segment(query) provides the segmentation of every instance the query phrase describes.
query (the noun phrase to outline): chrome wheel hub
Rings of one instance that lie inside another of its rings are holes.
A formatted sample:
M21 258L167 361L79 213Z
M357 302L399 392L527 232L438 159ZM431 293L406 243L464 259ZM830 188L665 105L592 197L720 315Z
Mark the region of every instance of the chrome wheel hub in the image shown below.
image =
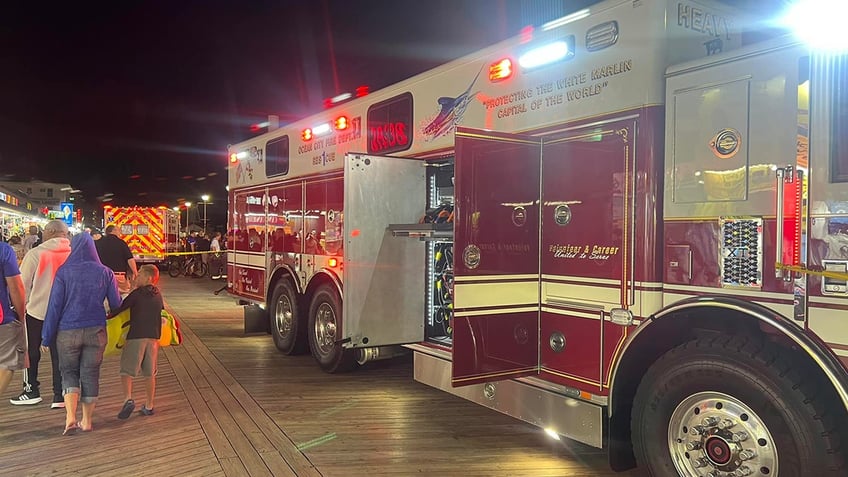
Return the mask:
M331 354L335 345L337 328L336 317L332 307L326 303L321 303L317 309L314 332L319 353L324 356Z
M689 396L680 403L671 415L668 430L668 444L672 460L680 476L724 477L742 477L750 475L778 475L778 457L772 436L758 415L748 405L733 397L719 392L701 392Z
M287 336L292 332L293 322L293 309L292 304L286 295L281 295L278 299L275 308L275 324L277 331L280 336Z

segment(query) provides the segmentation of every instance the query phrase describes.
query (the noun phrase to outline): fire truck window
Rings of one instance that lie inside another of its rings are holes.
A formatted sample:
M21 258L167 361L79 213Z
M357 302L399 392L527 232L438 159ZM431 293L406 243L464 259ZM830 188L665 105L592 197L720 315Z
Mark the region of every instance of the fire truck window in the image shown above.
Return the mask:
M302 229L303 220L302 193L302 188L300 184L282 186L274 186L269 189L268 218L268 226L269 232L268 243L271 251L278 253L301 252L301 245L297 237L298 232Z
M286 175L289 170L289 140L287 135L270 140L266 145L266 176Z
M149 233L149 226L144 224L138 224L136 227L136 233L139 235L148 235Z
M407 92L373 105L368 109L367 116L368 152L372 154L385 154L402 151L410 148L412 141L413 98L411 93ZM431 125L437 131L439 127Z
M848 182L848 74L845 73L848 66L848 56L844 56L834 60L832 66L834 73L831 89L834 95L834 99L831 104L831 182Z
M343 181L341 177L307 184L305 212L302 232L301 236L303 241L305 253L321 255L342 255L343 221Z
M122 235L132 235L133 233L133 225L131 224L123 224L120 226L121 234Z
M233 216L235 250L246 251L264 251L264 237L266 224L263 201L264 190L251 191L234 195L235 204L234 217Z

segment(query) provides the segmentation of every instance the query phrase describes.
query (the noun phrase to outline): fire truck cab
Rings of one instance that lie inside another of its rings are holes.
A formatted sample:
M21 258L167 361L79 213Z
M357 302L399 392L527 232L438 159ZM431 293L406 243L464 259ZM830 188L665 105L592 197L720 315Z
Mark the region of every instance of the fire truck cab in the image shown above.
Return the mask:
M287 355L309 350L325 371L336 372L397 354L399 344L415 353L414 379L539 426L548 432L609 449L612 468L623 469L638 465L652 475L842 475L846 468L841 443L848 413L848 235L848 85L843 56L816 51L785 37L744 46L739 28L747 19L719 2L610 0L369 95L230 147L230 238L227 285L239 299L266 307L274 344Z

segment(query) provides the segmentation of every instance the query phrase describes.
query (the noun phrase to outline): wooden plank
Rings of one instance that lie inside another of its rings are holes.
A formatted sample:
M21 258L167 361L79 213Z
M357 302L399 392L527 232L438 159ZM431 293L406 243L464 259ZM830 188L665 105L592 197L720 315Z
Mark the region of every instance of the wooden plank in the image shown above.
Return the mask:
M105 358L101 372L101 393L94 419L95 431L62 438L64 411L50 410L48 402L34 406L12 406L0 401L0 476L37 475L172 475L177 461L179 476L230 476L255 475L308 476L365 475L372 477L420 475L503 476L612 476L604 451L569 441L553 442L532 426L413 381L410 358L372 363L353 373L332 376L321 372L310 356L282 356L267 335L243 336L241 310L230 297L211 295L219 282L163 277L161 286L169 306L184 325L184 345L164 348L160 356L155 416L143 417L136 414L124 421L115 417L123 402L117 356ZM41 361L41 382L50 383L49 357ZM20 372L16 376L3 400L20 393ZM143 403L143 385L141 379L135 381L136 402ZM636 473L614 474L626 477Z
M286 438L285 434L267 415L244 389L220 363L188 326L183 326L184 337L188 338L185 347L197 358L202 357L202 361L197 360L198 371L205 376L212 386L220 390L218 395L226 405L227 409L239 423L241 429L249 438L258 452L262 453L274 448L280 452L284 459L299 476L320 475L314 467L296 447L292 441ZM258 429L260 434L253 433Z

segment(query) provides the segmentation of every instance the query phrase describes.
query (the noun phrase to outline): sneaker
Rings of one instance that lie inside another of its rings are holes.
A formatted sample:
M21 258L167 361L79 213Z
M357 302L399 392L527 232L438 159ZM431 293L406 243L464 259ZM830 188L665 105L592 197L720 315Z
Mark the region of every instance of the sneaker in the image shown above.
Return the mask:
M134 400L127 400L120 411L117 416L120 419L128 419L135 408Z
M16 405L32 405L40 403L42 400L39 393L31 391L25 391L18 396L10 400L11 404Z
M154 410L152 409L147 408L146 405L143 405L139 412L141 414L145 416L149 416L154 414Z
M53 397L52 403L51 405L51 409L63 409L65 408L65 404L62 395L58 395Z

